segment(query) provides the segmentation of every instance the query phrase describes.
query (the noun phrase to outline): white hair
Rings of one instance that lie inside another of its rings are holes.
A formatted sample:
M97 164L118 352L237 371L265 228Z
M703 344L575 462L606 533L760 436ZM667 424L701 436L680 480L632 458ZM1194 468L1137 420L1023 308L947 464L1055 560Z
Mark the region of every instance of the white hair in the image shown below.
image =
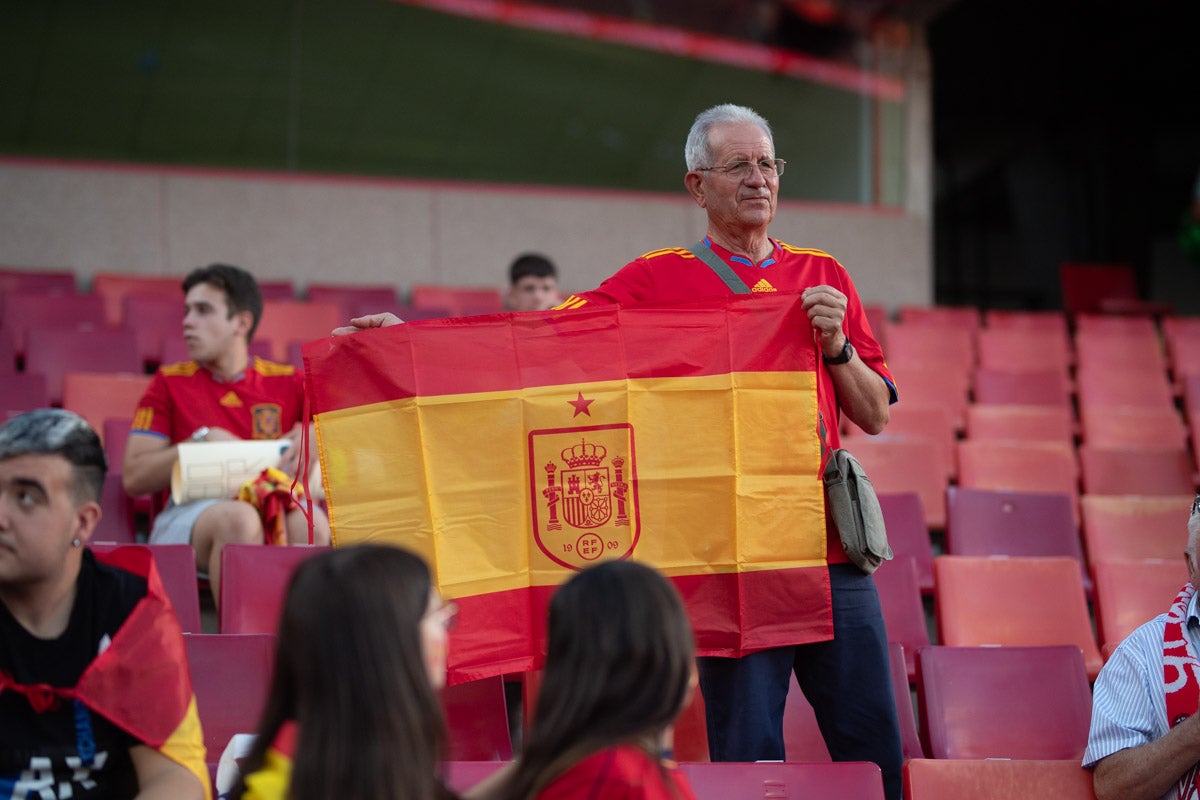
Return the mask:
M713 157L709 145L709 133L715 125L731 123L751 123L760 127L770 140L774 141L769 124L761 115L747 107L727 103L715 106L700 113L696 118L690 130L686 141L684 154L686 166L689 171L708 166L714 166L710 162Z

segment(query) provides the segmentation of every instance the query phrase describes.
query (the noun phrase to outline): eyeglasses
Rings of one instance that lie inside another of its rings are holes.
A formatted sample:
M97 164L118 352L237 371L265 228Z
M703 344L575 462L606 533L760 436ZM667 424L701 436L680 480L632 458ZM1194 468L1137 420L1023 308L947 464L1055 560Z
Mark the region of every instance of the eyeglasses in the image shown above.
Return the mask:
M449 631L455 627L459 611L457 604L451 601L443 603L441 606L426 613L425 617L440 625L444 630Z
M722 166L704 167L697 168L697 171L711 171L721 173L742 181L750 176L752 168L757 168L765 178L777 177L783 174L787 161L777 158L775 159L763 159L756 162L742 160L733 162Z

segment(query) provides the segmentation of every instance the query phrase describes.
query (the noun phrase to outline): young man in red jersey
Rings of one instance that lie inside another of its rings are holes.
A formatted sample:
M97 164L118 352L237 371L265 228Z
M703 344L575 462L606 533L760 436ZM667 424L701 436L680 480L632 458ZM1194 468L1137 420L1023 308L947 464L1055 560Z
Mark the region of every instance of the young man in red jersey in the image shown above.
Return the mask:
M303 376L291 366L249 357L249 344L263 311L262 295L254 278L246 271L231 265L215 264L192 271L182 283L185 299L183 333L191 361L161 366L138 405L127 446L123 471L124 488L133 496L168 489L179 443L249 439L287 439L290 443L280 468L290 475L295 475L300 443L304 393ZM149 541L156 543L190 543L196 551L198 569L208 572L215 599L219 597L220 551L228 543L264 543L264 526L258 510L248 502L229 500L197 500L177 506L172 502L156 517ZM289 543L309 542L309 522L298 505L285 514L286 537ZM328 519L320 508L313 506L313 544L327 545L331 541Z

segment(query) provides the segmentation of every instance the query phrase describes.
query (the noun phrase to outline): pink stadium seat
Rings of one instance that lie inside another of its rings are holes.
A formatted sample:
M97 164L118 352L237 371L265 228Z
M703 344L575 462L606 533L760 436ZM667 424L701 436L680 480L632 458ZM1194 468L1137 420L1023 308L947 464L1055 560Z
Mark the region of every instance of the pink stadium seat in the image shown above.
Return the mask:
M1083 651L1089 679L1094 680L1103 662L1093 633L1078 562L1067 557L991 557L941 556L935 559L935 605L940 644L951 646L1028 646L1074 644Z
M1190 493L1184 495L1151 497L1086 495L1081 500L1084 539L1089 563L1093 566L1104 561L1135 559L1163 559L1172 560L1181 558L1187 538L1187 521L1193 497Z
M181 339L184 314L184 298L177 286L174 294L168 296L163 294L132 292L123 297L123 318L130 321L129 326L138 334L139 354L144 364L157 367L162 361L163 344L166 340Z
M994 309L984 313L985 328L994 330L1011 329L1054 331L1069 340L1069 328L1065 312L1058 310L1042 310L1038 311Z
M874 579L879 595L889 642L901 644L905 656L904 669L905 679L908 683L916 679L914 655L920 648L930 644L920 590L918 585L915 559L910 556L897 556L891 561L885 562L874 572Z
M49 405L49 397L46 387L46 379L44 375L34 372L25 372L21 373L0 373L0 421L24 412Z
M255 340L262 340L271 343L272 360L286 363L288 343L294 340L306 341L327 338L335 327L345 324L340 307L332 302L265 301L262 318L255 333Z
M175 610L176 616L184 633L201 633L202 629L197 580L195 550L188 544L137 544L132 546L145 547L152 554L165 590ZM98 553L107 552L119 547L131 546L131 543L95 541L95 536L91 548Z
M391 285L354 285L313 283L307 287L306 298L310 302L335 303L338 307L344 325L349 319L366 314L382 312L394 312L399 304L396 288Z
M26 357L28 330L37 329L72 330L77 328L92 331L104 331L107 327L102 299L93 295L67 294L15 291L0 295L0 326L9 332L18 359Z
M178 277L129 273L100 272L93 276L91 287L92 294L102 299L108 324L113 327L125 326L125 297L131 294L154 295L175 301L179 312L178 319L181 325L183 301L182 279Z
M914 368L937 368L967 374L975 366L976 356L973 330L956 324L927 322L891 324L887 326L886 336L888 344L887 356L889 364L893 369Z
M63 407L77 413L88 421L105 442L105 422L109 419L131 419L141 398L150 382L150 377L142 373L107 373L71 371L63 375ZM120 464L115 467L120 471Z
M904 403L897 404L890 409L890 418L882 438L924 438L934 442L942 453L941 457L947 469L947 479L952 480L955 474L955 448L956 434L955 423L948 408L943 405L929 404L925 405ZM847 419L844 435L846 446L853 451L855 441L868 435Z
M82 371L137 374L142 371L135 334L129 330L98 330L90 331L63 329L38 329L28 331L26 358L26 370L41 373L46 377L47 394L51 403L59 405L63 400L65 373Z
M1078 520L1078 471L1073 447L1062 442L1010 441L1001 440L989 441L964 440L958 443L959 465L959 486L966 488L1029 492L1053 492L1066 494L1072 497L1073 519Z
M957 759L1001 758L1022 759L1081 759L1087 743L1092 701L1090 686L1081 650L1073 645L1050 646L957 647L929 646L917 652L918 678L916 684L922 740L929 757Z
M1010 760L914 759L904 765L904 800L962 800L967 797L976 800L1030 800L1034 798L1053 798L1057 800L1096 800L1091 771L1083 768L1078 760Z
M278 280L259 280L258 285L264 301L271 300L295 300L297 297L294 285L291 280L283 279Z
M965 424L966 409L969 403L970 372L956 367L916 366L897 366L890 362L902 403L917 405L942 405L947 409L957 430L961 430Z
M1069 339L1042 330L1021 328L993 329L989 328L979 332L978 343L979 366L1002 371L1025 371L1035 368L1042 370L1054 369L1066 375L1073 361Z
M1077 391L1080 409L1085 410L1093 406L1116 406L1174 409L1174 393L1162 368L1123 363L1120 370L1112 369L1111 365L1099 366L1080 366L1076 373Z
M99 543L134 544L137 538L132 499L124 491L120 470L106 473L101 495L100 504L102 512L101 518L92 534L92 541Z
M1150 315L1138 314L1080 313L1075 318L1076 336L1128 336L1136 338L1152 337L1156 334L1157 328L1154 320Z
M955 326L975 332L981 327L981 314L978 308L973 306L952 306L946 305L924 306L907 305L899 307L898 318L900 323L917 325L926 324L937 326Z
M1191 455L1184 448L1105 448L1093 447L1085 444L1079 448L1083 492L1087 494L1110 495L1179 495L1195 492Z
M1087 571L1075 519L1072 499L1068 494L977 489L950 486L947 493L946 553L953 555L978 556L1064 556L1072 558L1078 563L1085 590L1090 597L1092 593L1091 579Z
M1099 640L1108 649L1115 647L1130 633L1142 624L1167 611L1182 587L1189 579L1186 563L1180 553L1173 558L1166 560L1112 560L1099 562L1093 565L1096 578L1096 618ZM1181 545L1186 542L1186 535L1180 539Z
M44 293L73 294L77 293L75 274L68 270L46 270L3 267L0 271L0 294L15 291L27 291Z
M996 370L982 367L974 372L973 385L975 403L981 405L1016 405L1049 406L1072 410L1069 380L1058 370L1021 372Z
M878 496L890 544L896 557L906 555L912 557L916 566L918 585L923 595L933 594L933 575L932 571L933 555L932 544L919 494L913 492L888 494L881 492Z
M862 463L876 491L881 494L912 493L919 495L925 518L927 528L942 530L945 524L945 491L947 484L947 472L942 452L933 441L921 438L889 438L885 436L857 438L850 449Z
M967 408L966 425L966 437L973 441L1003 439L1059 442L1074 446L1074 418L1068 406L1004 405L975 404Z
M268 696L275 655L276 637L272 634L190 634L184 637L188 661L209 764L214 766L233 734L254 732Z
M1175 449L1187 447L1187 430L1178 412L1172 407L1156 407L1150 408L1106 406L1093 406L1083 408L1081 415L1082 438L1083 444L1101 448L1154 448Z
M1111 369L1114 364L1134 364L1166 372L1166 363L1157 329L1152 327L1144 334L1124 333L1088 333L1078 331L1074 340L1077 364L1080 368L1097 369Z
M503 677L495 677L448 686L443 689L441 698L445 714L448 733L448 759L458 761L491 761L512 759L513 752L509 731Z
M277 629L285 592L293 572L302 561L329 548L309 545L287 546L247 545L230 544L222 548L219 614L219 629L222 634L275 633Z
M877 765L865 762L813 763L760 763L680 763L698 800L729 800L733 798L852 798L856 800L883 800L884 794L881 774Z
M450 316L464 316L473 313L495 313L503 310L503 299L498 289L486 287L461 287L433 284L416 284L410 290L409 305L418 308L429 308L446 309Z

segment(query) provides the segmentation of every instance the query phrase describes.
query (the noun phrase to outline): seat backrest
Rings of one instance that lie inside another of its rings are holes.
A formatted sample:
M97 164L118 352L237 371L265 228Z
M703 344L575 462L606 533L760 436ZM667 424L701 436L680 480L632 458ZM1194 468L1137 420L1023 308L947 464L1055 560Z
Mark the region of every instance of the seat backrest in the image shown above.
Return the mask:
M931 440L919 437L911 438L883 436L855 438L848 448L862 463L877 493L915 493L920 497L927 528L942 529L945 523L945 491L948 481L941 448Z
M46 387L46 379L44 375L32 372L10 373L0 373L0 422L13 415L49 405L49 399Z
M399 305L397 292L395 286L382 284L370 285L352 285L313 283L308 285L305 296L309 302L335 303L338 307L344 324L351 318L369 313L394 312Z
M885 523L889 544L896 556L907 555L913 558L916 566L918 585L922 594L931 594L933 590L933 578L932 567L933 557L932 542L919 495L914 492L899 493L879 493L878 498Z
M45 375L50 403L59 404L63 402L64 376L67 372L78 371L137 374L142 372L142 363L139 357L136 336L131 330L80 330L35 328L28 331L27 336L25 369ZM131 411L125 410L121 415L128 415Z
M441 693L448 734L448 759L459 761L474 760L479 761L510 760L513 752L509 729L503 676L493 677L445 687Z
M104 435L106 419L131 419L140 400L149 385L151 377L141 373L109 373L70 371L63 374L63 407L84 417L101 436L103 441L108 445Z
M680 764L698 800L728 800L732 798L772 797L777 798L853 798L857 800L882 800L884 796L881 772L876 764L865 762L811 763L727 763L684 763Z
M120 544L136 544L136 530L132 499L125 493L122 481L122 476L119 470L107 472L103 485L100 500L102 512L101 517L92 534L92 542L108 542Z
M904 402L916 405L942 405L948 410L957 431L965 426L965 414L969 401L968 396L972 371L960 369L956 366L943 368L932 366L893 365L889 362L898 385L902 387Z
M1169 383L1164 369L1157 366L1140 366L1133 362L1125 362L1120 370L1113 370L1109 364L1098 366L1080 366L1076 372L1076 384L1080 410L1096 406L1116 406L1162 408L1174 408L1174 393Z
M1146 408L1134 407L1091 406L1081 409L1082 442L1093 447L1110 448L1185 448L1188 434L1180 415L1173 407L1158 407Z
M932 322L912 323L902 322L889 324L886 329L888 364L894 368L941 368L967 374L976 364L975 331L961 325L945 322Z
M1047 406L1012 404L1008 405L992 404L973 404L967 408L966 425L966 438L973 440L995 440L999 439L1060 442L1074 446L1074 418L1068 406Z
M275 300L265 301L261 320L255 334L255 340L269 342L271 346L271 359L286 364L288 343L295 340L307 341L329 337L334 328L345 324L339 304L331 302L314 302Z
M915 680L915 668L914 655L918 649L930 643L921 596L917 580L916 564L912 556L898 556L892 560L881 564L873 575L879 596L887 632L888 641L901 644L905 655L904 672L906 681Z
M0 295L0 323L12 336L12 342L18 358L26 357L28 334L30 329L68 329L83 328L87 330L98 331L108 329L102 300L96 296L88 294L66 294L31 291L14 291ZM26 364L26 371L31 368Z
M974 372L973 381L975 403L981 405L1014 405L1051 406L1071 410L1070 390L1068 378L1057 370L1043 371L1010 371L981 367Z
M1083 330L1077 331L1074 341L1077 364L1079 368L1096 369L1111 369L1114 363L1137 365L1141 368L1154 368L1165 372L1166 361L1157 329L1151 324L1147 330L1140 332L1130 331L1114 332L1104 331L1088 332Z
M1189 494L1195 490L1190 454L1183 448L1101 448L1084 444L1079 449L1083 492L1087 494L1110 495L1141 495L1152 496Z
M951 325L974 331L978 330L981 325L982 316L979 309L975 306L955 306L943 305L927 306L903 305L898 310L898 319L901 324L914 324Z
M978 335L979 367L1001 370L1026 370L1032 364L1037 364L1040 369L1053 369L1060 372L1065 376L1073 360L1070 340L1064 336L1048 334L1047 331L1030 328L984 329Z
M503 311L503 298L500 291L493 287L466 287L435 284L416 284L410 288L409 305L418 308L446 309L450 316L463 316L472 313L491 313Z
M1081 651L1073 645L1051 646L956 647L930 646L917 653L917 696L922 738L929 756L936 758L1027 758L1081 759L1087 743L1092 701L1089 683Z
M827 762L831 760L812 707L792 674L789 679L789 691L784 709L783 732L787 762ZM890 641L888 645L892 684L896 704L901 737L903 758L923 757L923 753L915 720L907 670L905 648L900 642ZM685 760L677 751L677 758Z
M131 292L123 297L123 318L130 321L128 325L136 331L139 345L139 354L144 364L156 366L162 363L162 350L164 341L181 338L182 324L184 313L183 298L177 287L176 293L170 296L158 293Z
M1096 583L1096 617L1099 639L1102 644L1115 646L1140 625L1168 610L1180 589L1189 579L1185 561L1181 556L1165 560L1109 560L1093 564Z
M1186 523L1193 498L1191 494L1158 497L1086 495L1081 500L1084 539L1089 563L1131 559L1177 559L1181 557L1186 541Z
M968 797L977 800L1029 800L1033 798L1053 798L1057 800L1096 800L1091 771L1082 767L1079 760L993 760L915 759L905 763L903 772L905 800L961 800Z
M232 736L238 733L255 732L269 692L275 655L276 637L272 634L188 634L184 638L191 677L209 761L216 762Z
M906 438L921 437L933 441L942 453L941 458L945 465L948 479L953 479L956 472L955 451L954 447L957 438L955 422L947 406L938 404L915 404L901 403L891 408L885 435L889 438ZM846 446L853 451L853 443L868 435L857 426L846 420L844 438Z
M125 324L125 296L136 293L143 296L154 295L174 301L176 305L176 331L180 331L183 315L183 301L182 280L177 277L128 273L100 272L93 276L91 286L92 293L102 299L108 324L112 326L121 326Z
M198 590L196 556L193 548L186 544L140 544L135 546L147 548L152 554L164 588L174 608L182 630L186 633L202 633L202 626ZM130 546L130 543L114 543L94 540L91 546L96 553L108 552L119 547Z
M293 572L302 561L329 548L324 546L302 545L277 546L248 544L228 544L221 550L221 570L219 615L219 629L222 634L276 633L287 586Z
M1073 447L1063 442L1019 441L987 441L965 440L958 443L959 468L959 486L966 488L1026 492L1059 493L1068 495L1072 501L1072 520L1078 520L1078 470Z
M1002 557L940 556L935 559L935 609L940 643L949 646L1028 646L1074 644L1082 650L1089 679L1094 679L1103 662L1093 632L1078 561L1071 558L1046 556Z
M953 555L987 556L998 555L1023 556L1067 556L1075 559L1083 568L1083 553L1074 519L1071 496L1062 493L1024 492L980 489L952 486L947 493L946 552Z
M29 291L45 293L72 294L77 292L75 274L68 270L47 270L4 267L0 269L0 293L19 291Z

